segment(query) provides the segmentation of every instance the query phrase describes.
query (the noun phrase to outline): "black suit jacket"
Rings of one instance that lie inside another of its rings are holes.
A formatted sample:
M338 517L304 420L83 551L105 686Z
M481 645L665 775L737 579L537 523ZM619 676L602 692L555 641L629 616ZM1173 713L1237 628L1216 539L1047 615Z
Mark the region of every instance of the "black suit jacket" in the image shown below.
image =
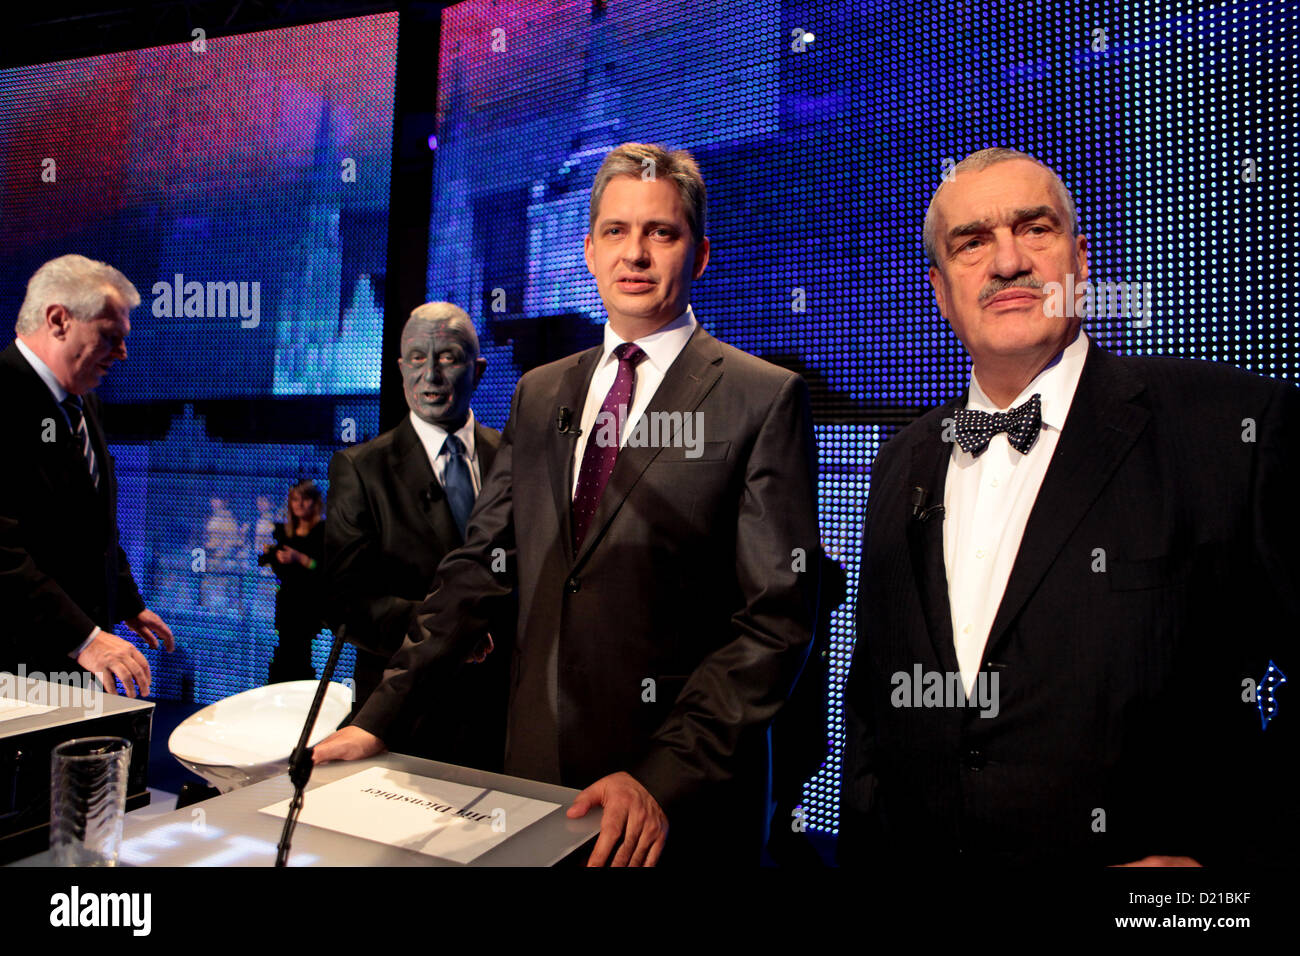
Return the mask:
M347 624L347 640L358 648L354 673L356 710L362 706L379 683L392 654L401 646L415 611L430 590L440 559L463 543L444 494L409 417L404 417L398 426L370 441L335 453L329 469L329 519L325 524L325 563L332 624ZM507 660L492 656L485 663L466 669L429 707L419 723L397 745L410 752L449 762L499 771L503 753ZM475 423L475 446L481 478L486 479L495 460L501 433ZM493 634L508 643L511 620L506 628L494 627Z
M96 625L111 633L122 618L137 614L144 606L119 543L116 515L116 484L113 465L100 424L100 404L93 392L83 396L84 412L101 479L96 490L79 447L54 397L14 343L0 353L0 443L6 450L6 466L0 470L0 517L12 520L6 550L10 556L0 571L7 581L0 592L26 594L28 626L20 626L6 615L0 622L0 669L12 670L22 663L30 670L67 671L77 665L66 655L84 642Z
M466 546L444 559L432 594L417 615L417 626L356 723L385 738L428 689L463 659L496 610L517 611L518 639L513 654L506 772L581 788L614 771L630 771L664 807L671 827L664 859L700 856L721 862L756 860L761 844L768 769L768 727L804 664L815 620L819 547L816 508L816 453L806 385L799 376L738 351L697 328L656 391L646 412L699 412L703 420L702 453L689 459L685 447L623 447L583 545L575 554L571 542L571 496L575 434L556 427L560 408L579 418L601 347L532 370L519 381L497 461L471 518Z
M1295 388L1223 365L1171 359L1117 357L1090 345L1076 393L1030 517L982 658L981 670L999 677L998 713L986 718L973 708L895 706L898 672L957 672L943 551L943 514L914 518L914 488L924 489L927 505L941 503L952 444L943 437L957 404L933 410L889 440L874 463L865 527L857 616L857 642L845 694L846 719L840 860L890 866L907 859L952 863L1128 862L1149 855L1188 855L1205 862L1261 854L1295 842L1294 791L1269 770L1269 760L1293 760L1298 705L1263 729L1256 705L1243 700L1243 681L1261 679L1271 659L1293 668L1300 611L1300 570L1294 498L1300 416Z

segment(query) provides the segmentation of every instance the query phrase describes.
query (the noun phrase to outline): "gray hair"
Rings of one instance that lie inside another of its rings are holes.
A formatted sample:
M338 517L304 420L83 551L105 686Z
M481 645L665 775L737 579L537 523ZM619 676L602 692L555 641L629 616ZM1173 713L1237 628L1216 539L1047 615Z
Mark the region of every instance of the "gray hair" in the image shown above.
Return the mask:
M1014 160L1028 160L1051 173L1057 197L1065 211L1067 229L1071 235L1078 233L1078 221L1076 208L1072 195L1055 170L1031 155L1014 149L1002 147L993 147L977 151L964 158L950 170L953 175L962 172L977 172L997 164ZM923 229L923 241L928 262L932 265L937 265L937 227L934 214L935 201L945 182L934 191L926 211Z
M408 317L407 324L415 320L434 321L444 321L463 327L468 341L472 345L475 358L480 354L480 347L474 323L466 311L453 303L442 301L426 302L415 308ZM406 326L402 327L404 334Z
M667 178L676 186L685 208L693 239L697 244L705 236L707 200L705 185L694 157L686 150L669 151L658 145L628 142L617 147L606 156L596 174L591 191L589 217L589 231L594 232L599 206L608 182L616 176L642 176L645 170L653 168L654 178Z
M48 261L41 265L28 282L26 295L15 324L17 335L33 334L43 326L47 307L53 304L63 305L75 319L83 321L94 319L104 312L110 288L121 297L129 310L137 307L142 300L134 285L117 269L106 263L75 254L67 254Z

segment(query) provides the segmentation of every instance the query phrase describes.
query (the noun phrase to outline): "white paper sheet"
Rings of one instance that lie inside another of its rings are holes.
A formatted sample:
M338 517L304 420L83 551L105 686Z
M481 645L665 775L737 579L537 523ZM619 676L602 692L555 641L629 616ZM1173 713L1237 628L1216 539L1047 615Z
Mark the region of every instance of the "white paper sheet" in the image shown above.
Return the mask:
M0 721L11 719L23 718L38 715L56 709L56 706L28 702L23 700L0 696Z
M378 767L372 767L307 792L299 822L460 863L470 862L558 808L558 804ZM286 799L259 811L283 818L287 814L290 800Z

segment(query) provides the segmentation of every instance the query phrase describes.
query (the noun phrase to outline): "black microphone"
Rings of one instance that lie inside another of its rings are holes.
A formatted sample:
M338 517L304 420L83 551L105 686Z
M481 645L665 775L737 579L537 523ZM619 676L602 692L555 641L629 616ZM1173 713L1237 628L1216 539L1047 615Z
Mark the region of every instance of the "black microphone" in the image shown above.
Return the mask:
M303 804L305 789L313 773L312 747L308 745L313 728L323 704L345 641L346 625L340 624L335 632L333 643L297 744L289 759L289 777L294 789L282 829L280 841L277 845L276 867L286 867L293 836Z
M925 503L928 498L928 493L926 489L918 485L913 488L911 496L912 519L923 522L936 515L942 516L945 510L943 504L938 504L925 508Z
M556 422L557 433L565 435L571 435L576 438L581 433L581 429L572 429L572 412L570 408L566 406L560 406L557 411Z
M430 482L430 485L419 492L420 501L424 507L431 507L434 502L437 498L439 489L436 482Z

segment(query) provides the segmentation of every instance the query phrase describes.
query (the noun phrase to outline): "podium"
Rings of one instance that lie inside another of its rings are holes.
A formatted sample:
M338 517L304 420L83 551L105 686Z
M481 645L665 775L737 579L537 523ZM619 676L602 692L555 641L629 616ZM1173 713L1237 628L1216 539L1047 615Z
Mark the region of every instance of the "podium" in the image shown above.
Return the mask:
M592 808L583 818L571 820L564 814L578 794L577 790L389 752L366 760L316 765L304 801L310 807L312 790L374 766L559 804L557 810L513 834L466 865L298 822L288 866L464 866L487 867L549 866L558 863L595 838L600 828L601 808ZM134 821L128 812L125 819L120 866L273 866L283 818L258 811L290 797L293 789L286 773L172 812ZM41 865L35 857L29 863Z
M49 843L51 752L59 744L78 737L117 736L133 742L128 778L126 807L128 811L149 805L150 796L147 787L153 702L123 697L96 689L93 693L74 685L49 682L37 677L3 672L0 681L0 777L0 865L45 850ZM23 703L40 702L40 708L29 712L21 708Z

